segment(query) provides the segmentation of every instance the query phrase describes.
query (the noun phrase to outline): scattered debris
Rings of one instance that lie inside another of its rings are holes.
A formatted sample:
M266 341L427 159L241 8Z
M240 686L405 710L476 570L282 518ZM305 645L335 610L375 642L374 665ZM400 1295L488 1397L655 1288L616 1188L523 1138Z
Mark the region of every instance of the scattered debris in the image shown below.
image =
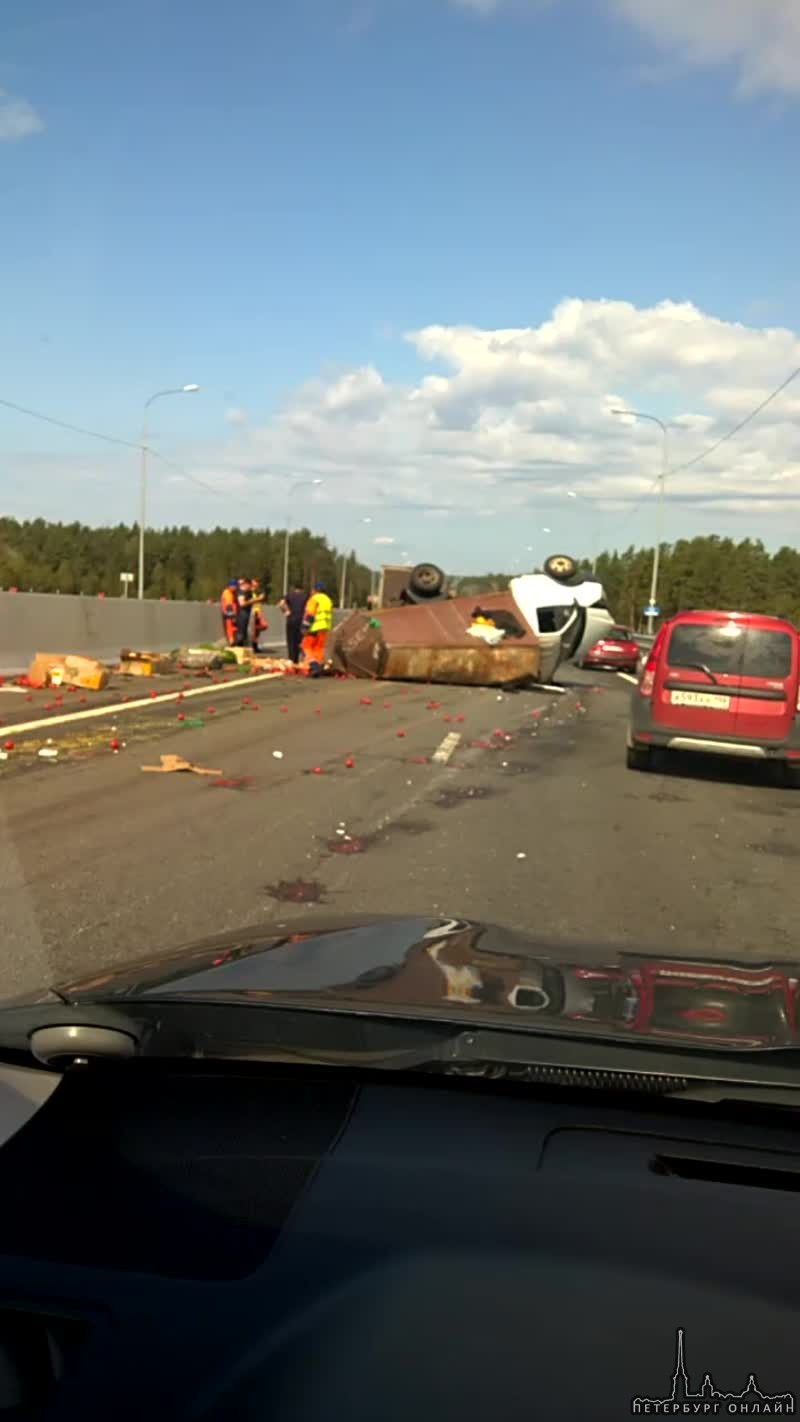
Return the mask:
M523 860L527 858L526 852L518 852L516 856L517 860Z
M58 750L56 747L46 746L38 750L38 757L43 759L54 760L58 758Z
M120 674L128 676L151 677L155 675L174 675L178 668L178 662L174 656L166 656L157 652L128 649L121 649L118 670Z
M108 685L109 673L107 667L97 659L74 655L37 653L27 673L26 684L32 687L39 688L54 684L51 679L54 671L58 672L57 685L67 684L80 687L85 690L102 690Z
M319 881L304 881L299 879L295 881L280 881L275 885L266 885L266 893L272 898L280 902L307 903L324 902L324 887Z
M277 759L279 760L283 758L284 753L279 750L273 750L272 754L273 758Z
M208 769L199 767L177 755L171 754L161 754L160 759L161 764L157 766L147 765L141 767L142 771L158 773L187 772L203 775L218 777L222 777L222 771L215 769Z
M240 791L251 788L254 783L253 777L222 777L211 779L208 783L210 788L221 788Z
M375 835L351 836L345 834L343 838L334 838L326 842L328 850L333 853L346 854L358 854L365 853L374 843Z

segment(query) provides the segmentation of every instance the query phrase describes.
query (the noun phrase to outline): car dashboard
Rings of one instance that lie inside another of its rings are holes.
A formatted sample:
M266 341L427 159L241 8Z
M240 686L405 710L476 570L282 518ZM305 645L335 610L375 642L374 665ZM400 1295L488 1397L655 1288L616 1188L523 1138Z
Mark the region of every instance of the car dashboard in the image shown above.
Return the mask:
M800 1369L795 1330L800 1291L793 1265L800 1240L800 1145L794 1113L739 1111L600 1089L533 1088L493 1081L269 1066L171 1066L136 1062L68 1072L2 1146L0 1181L0 1416L88 1419L158 1416L228 1422L364 1422L436 1419L622 1418L645 1409L637 1403L699 1395L706 1374L720 1394L740 1395L752 1376L762 1396L795 1397Z

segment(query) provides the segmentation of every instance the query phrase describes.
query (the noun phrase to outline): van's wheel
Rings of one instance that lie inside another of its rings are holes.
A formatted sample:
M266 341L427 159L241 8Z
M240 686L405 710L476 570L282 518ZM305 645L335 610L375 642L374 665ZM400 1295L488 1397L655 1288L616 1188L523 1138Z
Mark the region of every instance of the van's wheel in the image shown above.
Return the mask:
M435 565L427 563L423 563L415 566L409 575L408 586L410 592L418 599L428 599L440 597L444 591L445 583L445 573Z
M544 573L557 582L566 582L575 577L577 570L577 561L568 555L559 554L548 557L545 561L544 566Z
M800 765L792 761L785 761L782 766L781 783L787 788L794 790L800 789Z
M628 769L645 772L651 769L652 765L652 750L649 748L645 748L633 746L626 746L626 764Z

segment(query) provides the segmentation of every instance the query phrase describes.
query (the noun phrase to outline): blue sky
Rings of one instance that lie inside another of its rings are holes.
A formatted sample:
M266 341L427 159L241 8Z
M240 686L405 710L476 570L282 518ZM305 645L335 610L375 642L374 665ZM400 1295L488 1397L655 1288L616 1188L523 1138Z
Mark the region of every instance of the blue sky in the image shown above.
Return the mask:
M302 496L304 518L374 560L373 530L412 551L482 567L512 564L541 538L584 545L594 526L647 540L651 521L647 495L657 463L651 432L607 420L608 394L679 421L679 451L689 457L738 418L737 390L759 397L788 374L800 321L796 164L800 126L800 32L783 0L756 0L774 22L771 50L751 27L732 37L715 0L483 0L299 0L294 4L207 0L32 0L0 20L0 166L4 287L0 397L136 441L144 398L159 388L196 380L202 391L155 407L153 441L206 487L153 471L152 521L282 523L288 478L323 477L319 492ZM0 507L5 513L106 521L135 518L136 456L0 412ZM705 481L673 485L670 532L759 532L771 543L784 537L799 452L788 405L726 449L727 464L701 466ZM464 328L539 332L530 393L512 372L453 359L453 341L421 342L407 333ZM657 314L660 302L697 311L659 366L641 372L628 344L627 308ZM598 349L583 307L558 335L555 368L542 372L542 331L564 299L609 304L610 328ZM444 439L439 400L455 393L425 386L431 376L469 392L470 415ZM362 373L374 371L380 385L365 414ZM724 322L725 356L703 343ZM566 504L564 482L583 496ZM597 383L585 383L587 354Z

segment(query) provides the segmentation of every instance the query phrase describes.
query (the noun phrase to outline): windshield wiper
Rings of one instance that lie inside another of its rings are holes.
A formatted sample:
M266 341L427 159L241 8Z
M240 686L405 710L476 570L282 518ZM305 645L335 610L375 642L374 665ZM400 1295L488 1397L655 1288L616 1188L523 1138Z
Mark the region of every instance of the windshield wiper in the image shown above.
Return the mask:
M715 685L719 684L718 679L704 663L697 662L691 663L681 663L680 665L686 669L692 669L700 671L707 675L711 682Z

